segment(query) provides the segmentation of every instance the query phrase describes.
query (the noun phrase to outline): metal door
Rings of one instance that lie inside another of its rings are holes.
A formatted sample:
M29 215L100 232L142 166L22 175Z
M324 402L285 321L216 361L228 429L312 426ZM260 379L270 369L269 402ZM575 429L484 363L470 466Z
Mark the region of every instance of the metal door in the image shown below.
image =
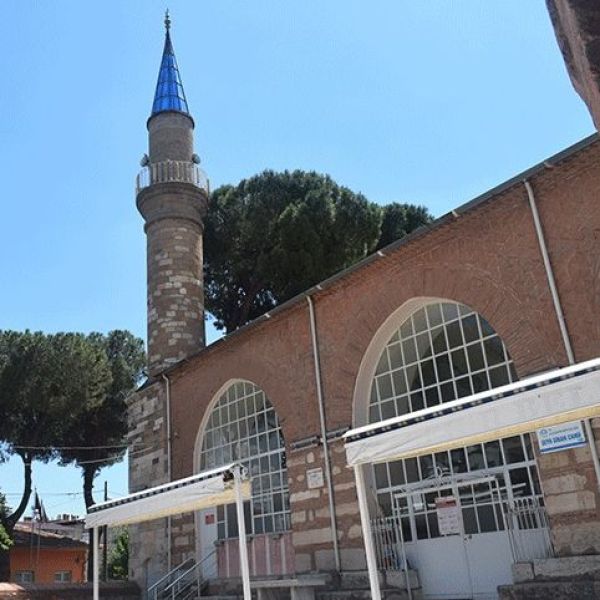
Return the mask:
M202 575L205 580L218 577L218 566L216 548L215 542L217 541L217 522L216 507L213 508L202 510L197 513L198 517L198 530L199 544L198 542L199 561L202 561Z
M497 599L497 586L512 583L512 570L513 556L507 530L505 525L502 499L497 478L476 482L458 483L455 488L459 501L463 530L462 536L471 585L472 593L471 597L478 600Z
M395 495L395 513L400 522L409 519L412 541L402 544L401 554L406 556L409 564L418 570L424 597L428 600L441 600L462 598L484 600L497 598L497 586L512 582L511 569L513 559L510 543L504 522L501 493L496 477L470 477L460 480L450 477L439 476L428 482L422 482L403 493ZM441 519L441 505L450 508L451 521Z

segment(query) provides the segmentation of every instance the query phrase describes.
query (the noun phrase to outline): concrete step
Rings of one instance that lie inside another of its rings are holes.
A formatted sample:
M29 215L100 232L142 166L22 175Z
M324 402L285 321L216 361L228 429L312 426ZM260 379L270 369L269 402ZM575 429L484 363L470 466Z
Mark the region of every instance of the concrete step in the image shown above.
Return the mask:
M316 600L371 600L372 596L370 590L347 590L329 591L316 592ZM386 600L408 600L408 594L403 590L382 589L382 597Z
M587 579L574 579L562 581L533 581L525 583L520 583L507 586L499 586L499 600L594 600L600 598L600 581Z
M316 592L316 600L371 600L371 595L369 590L349 590L327 591ZM382 590L382 595L385 600L408 600L407 594L401 590ZM197 600L243 600L243 596L239 595L212 595L208 596L202 595ZM287 596L289 599L289 591ZM255 597L254 592L252 597Z
M198 597L198 600L243 600L243 596L242 596L234 594L232 595L208 595L210 596L204 595Z

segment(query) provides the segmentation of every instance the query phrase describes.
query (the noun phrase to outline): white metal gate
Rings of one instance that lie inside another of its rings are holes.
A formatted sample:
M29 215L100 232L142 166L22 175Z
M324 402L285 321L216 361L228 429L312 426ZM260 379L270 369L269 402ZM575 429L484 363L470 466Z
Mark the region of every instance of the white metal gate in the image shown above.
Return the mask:
M458 479L450 476L438 476L432 480L406 486L406 491L395 495L396 513L401 518L406 515L414 531L410 538L417 541L404 543L404 552L409 564L415 565L418 569L424 596L429 599L470 598L496 598L496 586L511 582L512 551L504 521L501 493L496 477L471 475ZM417 528L422 528L424 523L435 534L426 539L419 539Z
M400 538L404 538L409 565L418 570L425 597L432 600L453 598L496 598L496 584L512 582L511 564L526 557L548 556L550 551L548 528L530 435L520 435L427 455L374 465L373 473L379 514L386 517L380 524L374 523L375 537L379 544L380 568L389 569L401 549ZM452 534L440 531L438 521L438 510L449 496L453 497L458 508L460 532ZM390 549L389 538L396 539L394 549ZM387 535L388 543L382 541Z
M554 552L550 535L549 522L545 508L537 497L524 497L511 499L506 505L506 512L505 521L508 529L513 555L516 562L527 561L554 556Z
M418 569L424 597L429 600L465 598L481 600L497 598L497 586L512 582L511 566L514 561L549 556L551 551L547 520L544 509L537 497L514 498L502 484L504 480L496 474L486 475L481 472L460 477L443 475L406 486L403 491L394 495L394 513L392 517L374 520L373 527L379 568L386 570L402 570L407 562L409 567ZM425 538L421 535L424 525L430 535Z

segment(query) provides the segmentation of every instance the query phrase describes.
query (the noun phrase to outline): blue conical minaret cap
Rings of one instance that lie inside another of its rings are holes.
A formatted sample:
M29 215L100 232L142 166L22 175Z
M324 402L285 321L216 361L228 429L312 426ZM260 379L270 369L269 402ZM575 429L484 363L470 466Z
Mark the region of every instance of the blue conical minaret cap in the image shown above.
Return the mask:
M172 111L180 112L189 116L189 111L178 68L170 36L170 18L167 10L165 17L165 25L166 31L164 48L158 78L152 109L151 117L161 112Z

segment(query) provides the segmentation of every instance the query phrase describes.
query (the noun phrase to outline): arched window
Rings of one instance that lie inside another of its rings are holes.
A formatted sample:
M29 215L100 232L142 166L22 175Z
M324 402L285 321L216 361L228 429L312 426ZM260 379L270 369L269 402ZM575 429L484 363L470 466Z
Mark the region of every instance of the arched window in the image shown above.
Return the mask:
M200 454L200 469L204 470L220 466L239 460L248 470L252 479L252 500L245 504L246 527L249 534L284 531L290 529L290 514L284 439L275 410L261 389L252 383L245 381L231 384L221 395L212 410L205 427ZM217 508L217 527L219 540L238 536L235 504Z
M517 379L512 360L502 340L483 317L465 305L448 301L434 301L417 308L392 333L379 356L371 384L368 418L371 423L402 415L506 384ZM520 435L447 451L375 465L374 473L379 509L384 516L392 514L395 495L411 486L420 485L443 475L459 480L474 473L493 475L505 497L535 496L542 501L536 466L529 435ZM432 489L422 497L422 501L408 505L405 497L400 504L405 540L417 540L438 537L435 498L449 491ZM503 526L499 514L500 508L496 500L491 499L491 492L479 488L473 492L472 506L462 509L466 533L470 534L500 530ZM470 500L461 497L461 504L467 506Z
M512 361L501 339L483 317L464 305L453 302L436 302L420 308L406 319L390 338L380 357L372 384L369 411L369 422L376 422L456 399L508 383L516 379Z

